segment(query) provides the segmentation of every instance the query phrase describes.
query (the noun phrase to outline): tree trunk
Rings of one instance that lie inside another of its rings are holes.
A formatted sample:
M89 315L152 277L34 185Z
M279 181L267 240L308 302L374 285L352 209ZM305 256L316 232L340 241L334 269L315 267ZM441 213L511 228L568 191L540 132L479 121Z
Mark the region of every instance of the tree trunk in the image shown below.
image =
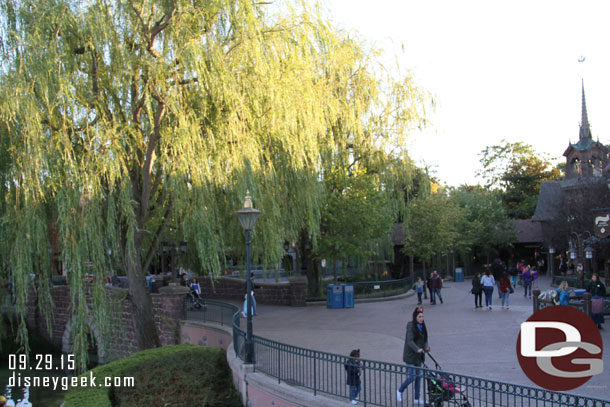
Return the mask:
M306 231L302 230L300 239L299 240L298 261L297 259L298 264L305 264L307 272L308 290L310 296L317 297L320 295L320 275L317 263L314 261L312 253L312 246L311 241Z
M154 319L154 312L151 295L145 284L146 280L138 254L141 249L141 244L136 236L134 244L134 250L132 254L124 245L123 252L123 256L129 287L128 291L129 295L128 299L132 306L132 312L138 350L142 350L161 346L159 337Z
M337 281L337 261L336 256L333 256L332 258L333 268L334 282L336 285Z
M412 255L409 256L410 262L410 275L413 276L414 276L414 256Z

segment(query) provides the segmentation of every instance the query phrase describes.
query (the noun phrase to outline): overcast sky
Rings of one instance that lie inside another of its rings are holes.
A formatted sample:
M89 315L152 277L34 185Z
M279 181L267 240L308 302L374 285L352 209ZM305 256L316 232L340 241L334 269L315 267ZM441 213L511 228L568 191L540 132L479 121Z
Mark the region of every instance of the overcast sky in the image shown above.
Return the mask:
M412 72L417 84L432 93L437 105L435 113L430 115L431 124L425 131L412 137L409 146L412 158L419 163L429 165L443 183L454 185L478 183L474 173L480 168L479 153L487 146L500 143L504 139L513 142L522 141L533 145L536 150L560 161L569 142L577 141L581 112L581 78L584 78L588 112L594 139L610 144L610 15L605 1L566 1L422 0L320 0L331 20L340 28L357 32L371 44L383 49L388 61L397 56L403 70ZM585 63L578 62L580 56L585 56Z

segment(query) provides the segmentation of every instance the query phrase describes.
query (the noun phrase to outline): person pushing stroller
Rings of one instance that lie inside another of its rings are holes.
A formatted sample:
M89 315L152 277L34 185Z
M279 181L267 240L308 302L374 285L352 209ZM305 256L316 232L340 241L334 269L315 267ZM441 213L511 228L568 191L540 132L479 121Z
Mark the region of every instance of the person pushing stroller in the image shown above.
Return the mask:
M426 326L424 321L423 308L417 307L413 312L411 321L407 323L406 332L406 336L403 353L403 361L408 365L408 376L397 391L397 401L402 402L402 394L408 385L415 381L414 396L414 405L425 405L425 401L420 398L421 381L422 373L419 369L424 361L425 357L425 353L430 351L428 344L428 335Z

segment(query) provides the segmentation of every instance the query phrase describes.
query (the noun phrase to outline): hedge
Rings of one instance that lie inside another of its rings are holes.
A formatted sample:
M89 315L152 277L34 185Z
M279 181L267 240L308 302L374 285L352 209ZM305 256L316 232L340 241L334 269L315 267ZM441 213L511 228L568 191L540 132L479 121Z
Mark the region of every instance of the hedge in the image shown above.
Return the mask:
M97 387L71 387L65 396L65 407L84 407L149 406L230 407L238 407L242 405L240 397L232 382L232 375L222 349L184 344L163 347L143 351L126 358L98 367L82 375L88 377L93 374L97 382ZM134 377L135 387L103 387L105 377L119 378Z

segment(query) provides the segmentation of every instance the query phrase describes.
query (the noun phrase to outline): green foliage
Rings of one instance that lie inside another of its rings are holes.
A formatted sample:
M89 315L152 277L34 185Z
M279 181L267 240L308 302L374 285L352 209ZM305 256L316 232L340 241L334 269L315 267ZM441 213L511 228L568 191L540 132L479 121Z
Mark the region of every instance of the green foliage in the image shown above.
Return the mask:
M458 227L464 216L464 210L453 202L443 190L442 192L419 197L412 202L410 206L408 220L402 224L406 234L404 252L409 255L415 255L424 260L429 260L436 254L442 251L455 246L460 238Z
M380 247L386 244L385 240L390 238L395 214L385 193L379 189L379 185L374 176L355 170L347 174L339 168L334 168L325 173L325 183L327 187L327 200L323 212L320 240L316 252L318 257L330 259L334 263L337 259L346 261L351 257L359 259L359 264L365 263L370 256L380 251Z
M494 249L507 247L516 239L516 233L513 228L513 224L502 204L500 193L483 188L479 186L474 187L462 186L451 191L450 196L455 205L462 208L463 217L459 220L457 228L460 237L455 246L458 252L465 253L475 247L480 249L483 254L490 254Z
M531 145L522 142L512 143L505 141L500 145L489 146L481 152L481 162L483 169L477 174L486 180L486 187L502 190L502 202L511 218L527 219L532 218L536 205L541 182L556 179L561 176L561 170L553 166L549 159L536 152Z
M176 405L241 407L240 397L232 382L232 374L221 349L188 345L176 345L144 351L123 359L93 369L92 373L97 379L98 387L73 387L66 394L66 407L108 407L112 405L110 399L114 398L116 403L135 407L144 406L172 406ZM105 377L134 377L135 387L116 387L111 389L98 386ZM88 371L84 376L90 376Z

